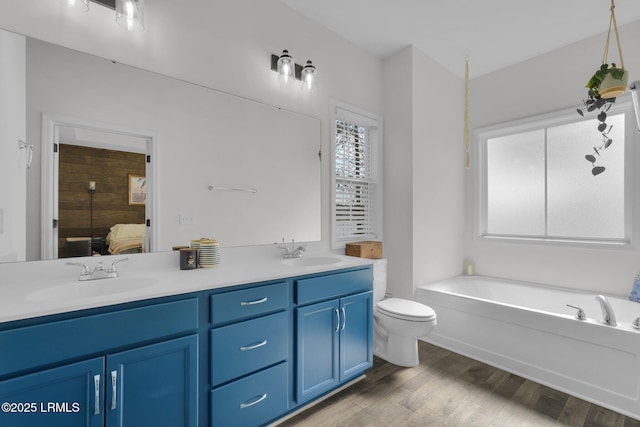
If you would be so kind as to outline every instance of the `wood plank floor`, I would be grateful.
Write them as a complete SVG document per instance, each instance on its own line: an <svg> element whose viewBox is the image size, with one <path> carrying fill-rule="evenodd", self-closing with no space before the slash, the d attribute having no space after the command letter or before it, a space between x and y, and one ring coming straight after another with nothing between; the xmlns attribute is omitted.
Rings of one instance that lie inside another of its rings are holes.
<svg viewBox="0 0 640 427"><path fill-rule="evenodd" d="M640 427L640 421L628 417L479 362L424 342L419 343L421 365L413 368L400 368L375 357L373 368L367 372L367 378L284 422L279 426L346 426L350 427L367 426L413 426L456 427L461 426L512 427L523 426Z"/></svg>

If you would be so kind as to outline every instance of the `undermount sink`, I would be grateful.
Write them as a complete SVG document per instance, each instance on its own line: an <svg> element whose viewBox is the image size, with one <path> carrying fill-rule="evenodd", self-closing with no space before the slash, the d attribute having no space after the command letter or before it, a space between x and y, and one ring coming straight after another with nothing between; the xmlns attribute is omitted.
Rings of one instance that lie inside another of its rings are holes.
<svg viewBox="0 0 640 427"><path fill-rule="evenodd" d="M316 266L329 265L341 262L342 260L336 257L328 257L308 257L287 259L282 261L283 264L291 266L305 267L312 266Z"/></svg>
<svg viewBox="0 0 640 427"><path fill-rule="evenodd" d="M26 298L33 301L54 301L84 299L98 298L118 294L125 294L139 291L141 289L150 287L156 284L158 280L151 278L125 278L120 277L116 278L82 281L77 281L51 287L32 292Z"/></svg>

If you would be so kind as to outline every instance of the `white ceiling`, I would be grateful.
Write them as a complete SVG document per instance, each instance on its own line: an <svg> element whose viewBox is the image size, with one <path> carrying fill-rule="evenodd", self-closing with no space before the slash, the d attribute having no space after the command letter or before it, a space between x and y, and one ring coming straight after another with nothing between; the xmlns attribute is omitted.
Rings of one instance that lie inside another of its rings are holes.
<svg viewBox="0 0 640 427"><path fill-rule="evenodd" d="M409 45L413 45L458 76L463 77L465 57L469 57L471 78L491 72L607 31L609 23L611 0L280 0L285 4L382 59ZM640 0L616 0L615 14L618 26L640 19ZM623 52L639 52L638 41L621 39Z"/></svg>

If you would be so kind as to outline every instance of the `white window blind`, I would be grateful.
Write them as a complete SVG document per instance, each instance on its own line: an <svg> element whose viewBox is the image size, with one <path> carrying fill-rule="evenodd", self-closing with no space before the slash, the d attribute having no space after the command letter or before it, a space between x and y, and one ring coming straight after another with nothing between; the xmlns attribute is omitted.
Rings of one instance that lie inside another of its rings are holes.
<svg viewBox="0 0 640 427"><path fill-rule="evenodd" d="M334 246L349 242L380 238L380 198L379 193L376 138L377 134L377 122L365 116L360 117L356 114L338 109L335 122L334 174L335 178L334 197Z"/></svg>

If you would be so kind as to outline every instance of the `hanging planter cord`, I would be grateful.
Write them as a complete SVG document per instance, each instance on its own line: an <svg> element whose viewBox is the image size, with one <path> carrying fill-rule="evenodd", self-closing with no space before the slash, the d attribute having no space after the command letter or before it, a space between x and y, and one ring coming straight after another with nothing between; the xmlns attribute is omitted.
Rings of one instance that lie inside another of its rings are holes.
<svg viewBox="0 0 640 427"><path fill-rule="evenodd" d="M470 151L469 128L469 57L467 56L465 60L465 98L464 121L464 136L465 158L465 168L470 169Z"/></svg>
<svg viewBox="0 0 640 427"><path fill-rule="evenodd" d="M602 63L607 65L608 61L608 53L610 41L611 32L611 28L614 28L618 49L619 52L621 69L624 69L624 63L619 35L614 11L615 7L614 0L611 0L611 5L610 9L611 13L609 28L607 36L605 48Z"/></svg>

